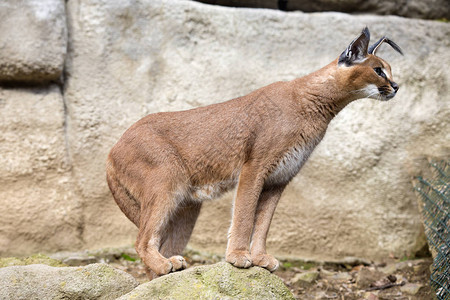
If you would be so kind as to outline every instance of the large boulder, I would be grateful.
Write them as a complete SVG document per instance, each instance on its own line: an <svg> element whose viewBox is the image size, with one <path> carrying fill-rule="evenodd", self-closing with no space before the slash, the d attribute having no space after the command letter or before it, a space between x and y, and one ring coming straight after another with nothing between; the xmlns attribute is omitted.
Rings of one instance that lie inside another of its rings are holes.
<svg viewBox="0 0 450 300"><path fill-rule="evenodd" d="M279 277L262 268L257 267L253 267L249 269L239 269L234 267L227 263L223 262L212 265L191 268L184 271L170 274L156 279L141 285L129 293L119 298L120 300L133 299L294 299L292 294Z"/></svg>
<svg viewBox="0 0 450 300"><path fill-rule="evenodd" d="M450 64L450 24L439 22L408 19L398 17L354 16L338 13L288 13L272 10L240 9L206 5L191 1L83 1L68 1L71 39L64 96L67 104L69 145L74 177L83 199L84 217L83 240L88 247L111 246L132 243L136 235L136 229L120 211L112 199L105 180L105 161L108 151L129 126L148 113L192 108L231 99L278 80L289 80L310 73L335 59L366 24L370 29L374 40L386 34L401 46L406 53L403 57L385 45L378 53L392 65L394 76L400 87L397 97L386 103L365 99L351 104L333 120L324 139L301 171L284 193L274 218L268 241L270 251L275 254L325 259L353 256L380 258L392 253L398 255L413 251L424 243L421 223L410 178L421 171L416 162L426 156L440 156L448 153L450 127L448 114L450 69L441 67ZM230 216L231 198L231 193L219 201L206 203L191 240L191 246L211 251L224 252Z"/></svg>
<svg viewBox="0 0 450 300"><path fill-rule="evenodd" d="M30 300L53 299L55 300L60 299L70 300L83 299L115 299L133 290L139 283L130 275L122 271L113 268L105 264L93 264L83 267L53 267L41 264L34 264L25 266L12 266L0 268L0 299Z"/></svg>
<svg viewBox="0 0 450 300"><path fill-rule="evenodd" d="M0 81L28 82L41 83L59 79L62 73L67 45L67 38L65 4L65 0L2 0L0 7Z"/></svg>

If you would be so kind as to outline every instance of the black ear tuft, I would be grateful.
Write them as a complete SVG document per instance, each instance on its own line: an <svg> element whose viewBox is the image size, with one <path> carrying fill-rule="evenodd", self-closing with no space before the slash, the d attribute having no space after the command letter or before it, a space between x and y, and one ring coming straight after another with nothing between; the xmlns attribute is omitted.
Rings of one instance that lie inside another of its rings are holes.
<svg viewBox="0 0 450 300"><path fill-rule="evenodd" d="M368 53L371 54L375 55L380 45L384 42L388 44L393 47L393 49L400 53L402 56L403 54L403 53L401 49L398 45L388 38L387 37L383 37L375 43L369 47Z"/></svg>
<svg viewBox="0 0 450 300"><path fill-rule="evenodd" d="M367 40L370 41L370 32L367 26L362 30L362 35L364 35Z"/></svg>
<svg viewBox="0 0 450 300"><path fill-rule="evenodd" d="M368 47L370 39L370 34L369 29L365 26L360 35L356 39L352 41L345 51L341 54L338 60L339 64L351 65L359 62L363 60L368 54Z"/></svg>

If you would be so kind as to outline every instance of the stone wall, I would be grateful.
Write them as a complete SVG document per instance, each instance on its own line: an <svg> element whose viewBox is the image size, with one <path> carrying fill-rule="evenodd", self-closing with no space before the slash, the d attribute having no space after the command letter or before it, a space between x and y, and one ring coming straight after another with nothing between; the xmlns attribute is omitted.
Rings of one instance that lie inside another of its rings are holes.
<svg viewBox="0 0 450 300"><path fill-rule="evenodd" d="M41 251L51 251L83 247L82 238L83 220L80 200L73 184L66 128L67 116L61 82L67 47L67 28L65 2L60 0L8 0L0 2L0 105L0 204L0 255L23 254Z"/></svg>
<svg viewBox="0 0 450 300"><path fill-rule="evenodd" d="M62 73L66 51L67 35L65 8L64 1L58 0L5 0L0 3L0 47L1 51L0 60L0 81L16 81L38 83L54 80L58 80Z"/></svg>
<svg viewBox="0 0 450 300"><path fill-rule="evenodd" d="M345 256L379 258L392 253L401 256L424 244L416 201L410 182L411 176L420 172L419 163L426 156L444 156L449 154L449 69L442 67L449 64L450 28L448 23L387 16L354 16L338 13L307 13L211 6L191 1L133 1L69 0L64 8L64 1L8 1L2 3L0 15L7 10L25 14L21 31L14 43L5 42L0 34L0 77L4 82L0 91L0 167L0 200L3 208L0 212L0 255L127 245L133 243L137 231L115 205L105 182L105 161L108 151L126 129L144 115L152 112L186 109L223 101L238 96L275 81L292 79L318 69L338 56L366 24L370 27L374 39L387 34L405 50L404 58L385 46L378 54L391 63L400 91L396 98L386 103L365 99L351 104L334 119L325 138L283 196L275 216L268 243L273 254L320 259L333 259ZM222 199L205 204L190 245L199 249L224 253L230 216L231 193ZM45 14L25 11L37 3ZM42 30L37 26L26 36L29 24L42 24ZM39 53L52 54L54 59L39 58ZM27 45L37 45L37 50L20 48ZM42 39L56 39L54 43L43 43ZM12 58L26 50L32 52ZM0 29L6 26L1 18Z"/></svg>

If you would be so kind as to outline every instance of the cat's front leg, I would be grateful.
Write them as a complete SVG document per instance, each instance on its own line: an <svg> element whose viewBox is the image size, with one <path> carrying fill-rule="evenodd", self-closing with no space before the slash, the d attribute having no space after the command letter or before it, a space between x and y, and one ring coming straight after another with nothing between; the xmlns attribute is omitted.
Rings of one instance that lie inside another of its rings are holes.
<svg viewBox="0 0 450 300"><path fill-rule="evenodd" d="M279 266L279 263L277 259L271 255L266 253L266 242L267 236L273 215L279 200L284 189L285 185L279 186L271 186L263 189L258 202L256 212L254 227L251 244L251 257L253 265L259 266L267 269L272 272L276 270Z"/></svg>
<svg viewBox="0 0 450 300"><path fill-rule="evenodd" d="M264 174L260 173L258 167L251 164L247 164L243 166L240 174L233 210L233 215L230 229L228 235L228 242L226 254L226 261L239 268L248 268L252 266L252 262L250 252L250 241L253 229L258 200L261 193L264 182Z"/></svg>

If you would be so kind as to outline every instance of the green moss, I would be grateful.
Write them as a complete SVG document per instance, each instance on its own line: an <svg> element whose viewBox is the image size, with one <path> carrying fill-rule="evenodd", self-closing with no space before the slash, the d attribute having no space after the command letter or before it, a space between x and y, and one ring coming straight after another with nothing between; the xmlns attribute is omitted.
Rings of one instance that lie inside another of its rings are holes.
<svg viewBox="0 0 450 300"><path fill-rule="evenodd" d="M55 259L53 259L45 255L41 254L37 254L24 258L25 265L36 264L44 264L49 266L58 267L63 267L67 266L60 261Z"/></svg>
<svg viewBox="0 0 450 300"><path fill-rule="evenodd" d="M308 270L314 267L317 267L318 265L317 263L301 260L286 260L281 262L281 268L284 268L282 269L287 270L294 267L297 268L299 268L303 270Z"/></svg>
<svg viewBox="0 0 450 300"><path fill-rule="evenodd" d="M4 267L13 266L29 265L34 264L44 264L49 266L58 267L63 267L67 266L60 261L55 259L54 259L42 254L36 254L31 256L22 258L10 257L4 258L0 258L0 268Z"/></svg>
<svg viewBox="0 0 450 300"><path fill-rule="evenodd" d="M407 261L420 259L420 257L416 257L414 254L406 255L406 254L398 260L401 262L403 262Z"/></svg>
<svg viewBox="0 0 450 300"><path fill-rule="evenodd" d="M86 280L91 281L95 281L101 283L105 282L109 282L117 276L117 273L116 273L114 268L108 265L104 264L92 264L85 267L77 269L77 271L82 273L86 278Z"/></svg>
<svg viewBox="0 0 450 300"><path fill-rule="evenodd" d="M5 258L0 258L0 268L4 267L20 265L24 265L24 262L21 260L17 258L13 257L9 257Z"/></svg>

